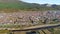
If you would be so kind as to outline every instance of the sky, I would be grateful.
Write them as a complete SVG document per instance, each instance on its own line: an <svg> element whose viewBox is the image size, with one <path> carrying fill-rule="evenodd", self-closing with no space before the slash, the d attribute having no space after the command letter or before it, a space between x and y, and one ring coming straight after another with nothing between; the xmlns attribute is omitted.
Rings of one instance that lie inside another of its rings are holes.
<svg viewBox="0 0 60 34"><path fill-rule="evenodd" d="M48 3L49 4L55 4L60 5L60 0L22 0L22 1L30 3L35 3L44 4Z"/></svg>

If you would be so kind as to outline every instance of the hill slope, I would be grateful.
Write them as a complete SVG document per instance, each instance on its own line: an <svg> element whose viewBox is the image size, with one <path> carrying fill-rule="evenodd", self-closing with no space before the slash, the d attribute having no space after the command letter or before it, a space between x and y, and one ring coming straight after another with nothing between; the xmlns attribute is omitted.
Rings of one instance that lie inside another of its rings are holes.
<svg viewBox="0 0 60 34"><path fill-rule="evenodd" d="M44 6L39 5L41 4L32 3L28 3L16 0L0 0L0 9L15 9L28 10L57 10L57 8L50 7Z"/></svg>
<svg viewBox="0 0 60 34"><path fill-rule="evenodd" d="M19 0L0 0L1 3L8 3L15 2L19 2Z"/></svg>

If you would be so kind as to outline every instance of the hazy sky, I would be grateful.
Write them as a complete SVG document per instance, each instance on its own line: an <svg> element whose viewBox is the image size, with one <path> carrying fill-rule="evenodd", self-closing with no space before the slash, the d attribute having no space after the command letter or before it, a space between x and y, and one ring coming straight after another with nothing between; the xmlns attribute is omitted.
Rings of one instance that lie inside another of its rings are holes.
<svg viewBox="0 0 60 34"><path fill-rule="evenodd" d="M60 5L60 0L21 0L25 2L34 3L45 4L45 3L52 4L56 4Z"/></svg>

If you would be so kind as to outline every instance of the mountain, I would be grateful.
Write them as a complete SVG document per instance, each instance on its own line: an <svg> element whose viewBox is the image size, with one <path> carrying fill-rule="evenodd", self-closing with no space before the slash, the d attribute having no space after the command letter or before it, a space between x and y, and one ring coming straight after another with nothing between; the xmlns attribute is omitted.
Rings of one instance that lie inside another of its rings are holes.
<svg viewBox="0 0 60 34"><path fill-rule="evenodd" d="M37 8L39 8L40 5L35 3L28 3L21 1L17 1L19 0L15 1L17 0L0 0L0 9L4 9L6 8L10 9L8 8L12 9L16 9L27 10L32 9L30 10Z"/></svg>
<svg viewBox="0 0 60 34"><path fill-rule="evenodd" d="M51 6L51 7L47 7L50 5L46 4L43 4L43 5L35 3L29 3L17 0L0 0L0 9L7 9L5 8L10 9L14 9L27 10L58 10L60 6L58 7L54 5ZM47 6L46 7L46 5L47 5ZM52 6L53 6L54 7L52 7Z"/></svg>
<svg viewBox="0 0 60 34"><path fill-rule="evenodd" d="M8 3L15 2L19 2L19 0L0 0L1 3Z"/></svg>

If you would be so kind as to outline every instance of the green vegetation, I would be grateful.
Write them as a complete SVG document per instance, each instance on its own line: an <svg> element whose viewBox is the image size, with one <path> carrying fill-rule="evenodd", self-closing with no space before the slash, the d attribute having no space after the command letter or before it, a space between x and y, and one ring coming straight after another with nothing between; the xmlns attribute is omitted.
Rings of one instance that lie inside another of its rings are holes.
<svg viewBox="0 0 60 34"><path fill-rule="evenodd" d="M56 30L54 34L60 34L60 30Z"/></svg>
<svg viewBox="0 0 60 34"><path fill-rule="evenodd" d="M0 34L9 34L11 32L8 30L0 30Z"/></svg>
<svg viewBox="0 0 60 34"><path fill-rule="evenodd" d="M20 25L16 24L4 24L6 25L2 24L4 25L0 25L1 28L20 28Z"/></svg>
<svg viewBox="0 0 60 34"><path fill-rule="evenodd" d="M15 3L0 3L0 9L15 9L26 10L30 10L35 11L35 10L39 11L40 10L42 11L45 10L43 11L48 10L58 10L60 6L58 6L54 8L53 7L41 6L40 4L32 3L28 3L20 1L21 2Z"/></svg>

